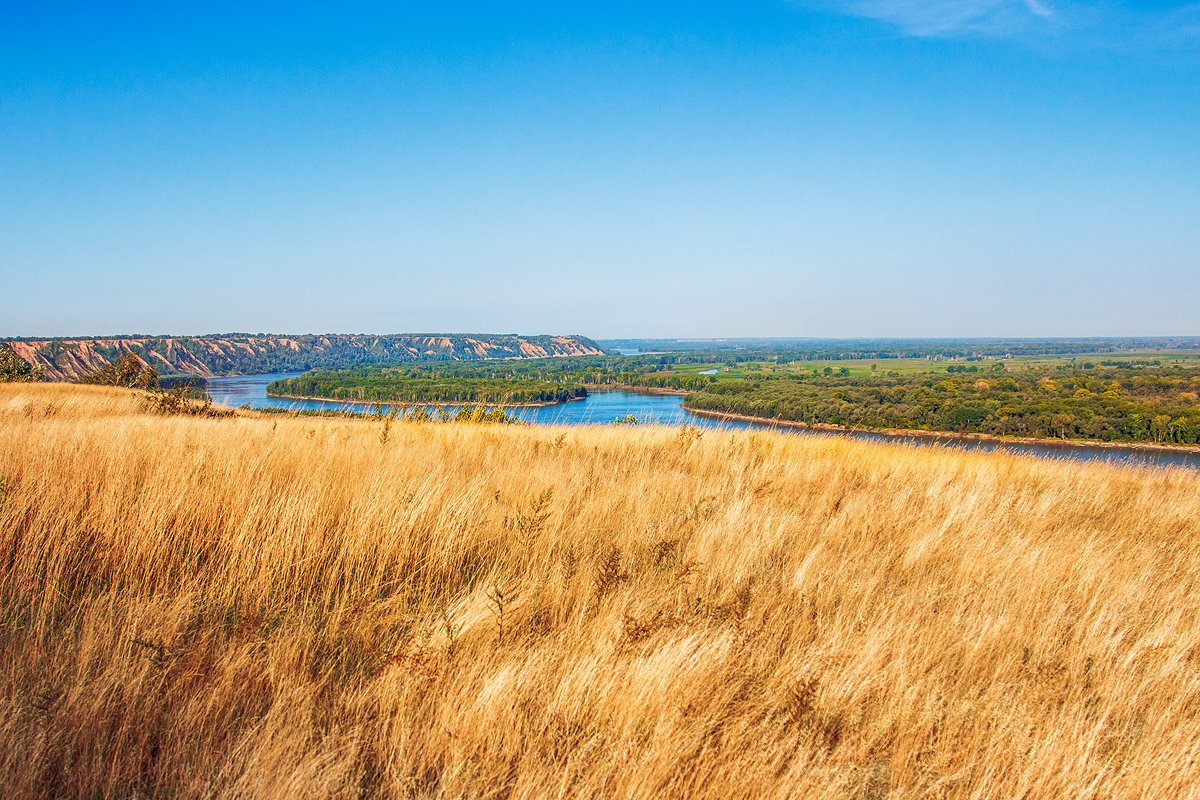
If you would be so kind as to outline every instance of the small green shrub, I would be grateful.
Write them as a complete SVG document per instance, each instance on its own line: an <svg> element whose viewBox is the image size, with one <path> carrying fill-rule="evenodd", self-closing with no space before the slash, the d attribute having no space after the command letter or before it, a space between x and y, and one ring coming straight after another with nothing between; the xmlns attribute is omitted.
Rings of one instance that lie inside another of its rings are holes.
<svg viewBox="0 0 1200 800"><path fill-rule="evenodd" d="M0 347L0 382L31 382L44 380L43 367L33 367L21 359L11 347Z"/></svg>
<svg viewBox="0 0 1200 800"><path fill-rule="evenodd" d="M180 385L170 390L153 389L147 399L150 410L156 413L168 415L186 415L208 417L224 417L233 416L234 411L213 406L211 398L207 392L184 385Z"/></svg>
<svg viewBox="0 0 1200 800"><path fill-rule="evenodd" d="M157 371L143 362L139 357L132 353L127 353L118 360L79 378L77 383L144 389L153 389L159 387L159 376Z"/></svg>

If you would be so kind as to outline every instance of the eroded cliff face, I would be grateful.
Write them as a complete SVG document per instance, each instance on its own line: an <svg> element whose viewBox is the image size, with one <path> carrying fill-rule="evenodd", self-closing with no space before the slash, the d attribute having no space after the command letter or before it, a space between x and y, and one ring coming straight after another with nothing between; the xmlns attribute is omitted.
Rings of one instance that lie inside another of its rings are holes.
<svg viewBox="0 0 1200 800"><path fill-rule="evenodd" d="M44 368L48 379L69 380L99 369L131 352L162 373L188 373L207 377L234 374L249 374L420 360L449 360L499 358L535 358L605 354L604 350L592 340L581 336L445 335L404 334L386 335L246 335L234 334L196 337L123 337L29 340L5 341L26 363Z"/></svg>

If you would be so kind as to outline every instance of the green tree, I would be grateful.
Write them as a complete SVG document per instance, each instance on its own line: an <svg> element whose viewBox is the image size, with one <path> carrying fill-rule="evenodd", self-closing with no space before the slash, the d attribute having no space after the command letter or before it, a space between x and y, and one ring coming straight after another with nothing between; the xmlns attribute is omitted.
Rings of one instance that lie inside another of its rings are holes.
<svg viewBox="0 0 1200 800"><path fill-rule="evenodd" d="M0 347L0 382L25 382L40 381L44 379L43 369L40 367L34 368L19 357L11 347Z"/></svg>
<svg viewBox="0 0 1200 800"><path fill-rule="evenodd" d="M1151 421L1151 427L1153 438L1156 443L1163 442L1172 431L1171 426L1171 416L1163 414L1154 416Z"/></svg>
<svg viewBox="0 0 1200 800"><path fill-rule="evenodd" d="M1072 415L1064 413L1054 413L1051 418L1051 426L1053 430L1057 434L1059 438L1066 439L1068 433L1073 427L1075 420Z"/></svg>

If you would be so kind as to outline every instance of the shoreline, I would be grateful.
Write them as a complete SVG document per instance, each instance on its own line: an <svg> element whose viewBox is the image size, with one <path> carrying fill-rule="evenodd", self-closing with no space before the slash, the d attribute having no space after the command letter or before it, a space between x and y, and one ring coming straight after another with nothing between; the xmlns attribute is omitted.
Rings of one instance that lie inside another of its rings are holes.
<svg viewBox="0 0 1200 800"><path fill-rule="evenodd" d="M573 397L563 401L528 403L494 403L474 401L413 401L391 400L370 401L360 400L346 400L323 397L312 397L276 394L265 392L266 397L284 400L295 400L333 404L373 407L378 406L431 407L441 408L448 407L524 408L537 408L561 405L571 402L586 400L586 397Z"/></svg>
<svg viewBox="0 0 1200 800"><path fill-rule="evenodd" d="M1200 455L1200 446L1174 445L1135 442L1127 443L1021 437L1003 437L990 434L900 429L880 429L820 423L811 424L798 421L777 419L681 406L688 413L707 418L803 429L828 433L875 435L895 439L912 439L938 441L961 441L1001 445L1036 446L1052 449L1083 448L1136 452L1155 452Z"/></svg>
<svg viewBox="0 0 1200 800"><path fill-rule="evenodd" d="M605 392L622 392L640 394L679 396L685 396L691 392L686 390L663 387L634 386L619 384L596 384L586 383L579 384L590 391Z"/></svg>
<svg viewBox="0 0 1200 800"><path fill-rule="evenodd" d="M439 407L481 406L500 408L538 408L562 405L567 403L586 400L588 396L580 397L573 397L563 401L555 401L528 403L493 403L470 401L411 401L389 400L380 401L344 400L325 397L288 395L265 392L266 396L273 399L292 400L348 405L360 405L369 407L377 405L397 405ZM579 384L589 392L622 392L638 394L677 396L686 396L690 391L658 387L649 387L606 384Z"/></svg>

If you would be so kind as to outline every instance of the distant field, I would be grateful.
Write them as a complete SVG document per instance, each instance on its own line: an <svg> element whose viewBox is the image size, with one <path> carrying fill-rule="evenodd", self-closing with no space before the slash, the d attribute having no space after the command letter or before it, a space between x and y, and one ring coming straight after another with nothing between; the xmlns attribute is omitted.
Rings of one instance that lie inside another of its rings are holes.
<svg viewBox="0 0 1200 800"><path fill-rule="evenodd" d="M998 362L1011 369L1026 367L1053 367L1089 363L1098 365L1105 361L1127 363L1141 363L1157 360L1164 364L1177 364L1191 366L1200 365L1200 353L1195 350L1175 351L1150 351L1134 354L1090 353L1055 356L1017 356L1010 359L948 360L935 361L924 358L859 359L830 359L781 363L764 359L722 367L716 378L721 379L743 378L749 375L823 371L827 366L837 372L845 368L850 376L867 377L895 372L902 375L926 372L944 373L948 367L967 366L983 370ZM672 366L671 371L692 375L715 366L710 364L682 364Z"/></svg>
<svg viewBox="0 0 1200 800"><path fill-rule="evenodd" d="M556 428L305 418L243 412L220 419L153 414L134 391L96 387L0 384L0 780L5 797L508 798L1038 798L1195 796L1200 776L1200 475L1188 470L1146 470L765 433L734 434L648 427Z"/></svg>

